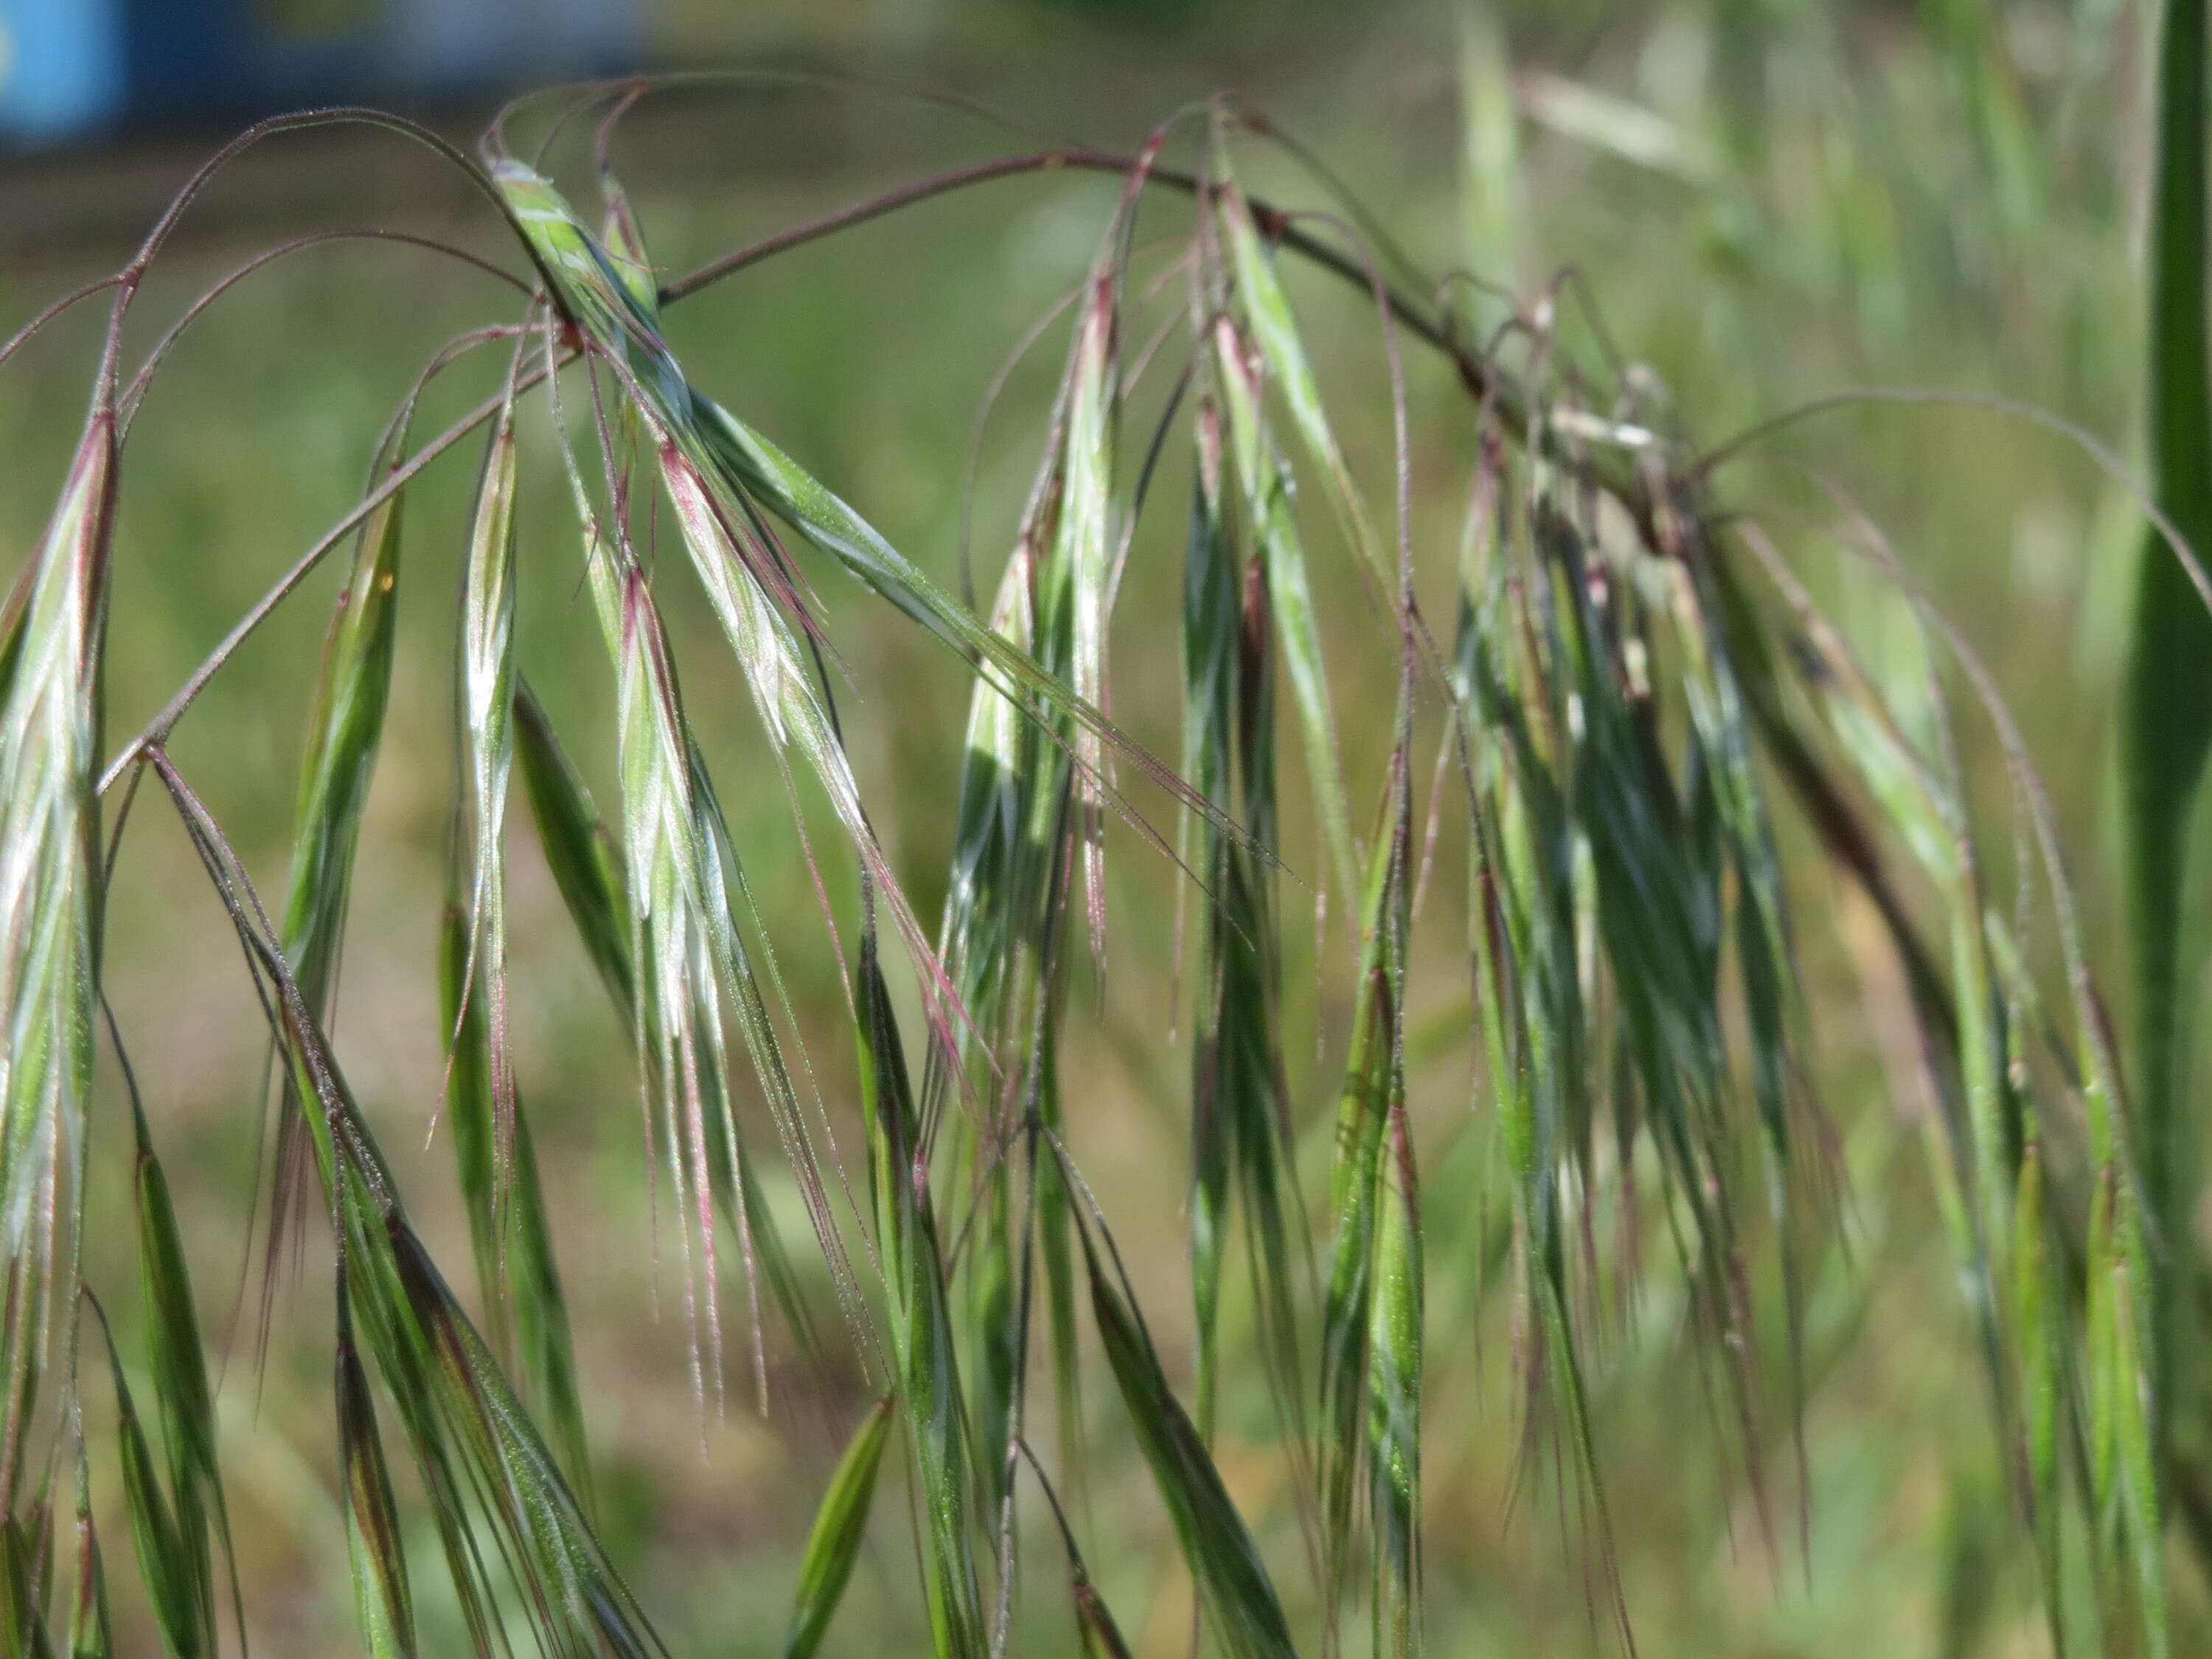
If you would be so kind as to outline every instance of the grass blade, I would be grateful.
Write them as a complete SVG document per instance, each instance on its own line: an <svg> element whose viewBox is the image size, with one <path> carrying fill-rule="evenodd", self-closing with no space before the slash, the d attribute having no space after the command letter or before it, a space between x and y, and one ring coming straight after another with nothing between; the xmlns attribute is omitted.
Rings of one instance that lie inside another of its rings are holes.
<svg viewBox="0 0 2212 1659"><path fill-rule="evenodd" d="M878 1474L890 1436L895 1399L886 1396L864 1419L839 1462L819 1506L802 1563L794 1608L783 1649L783 1659L810 1659L818 1648L847 1583L863 1541Z"/></svg>
<svg viewBox="0 0 2212 1659"><path fill-rule="evenodd" d="M1167 1508L1216 1638L1237 1659L1294 1659L1295 1650L1277 1592L1253 1540L1198 1432L1171 1390L1142 1321L1103 1267L1089 1227L1080 1227L1094 1320L1134 1437Z"/></svg>
<svg viewBox="0 0 2212 1659"><path fill-rule="evenodd" d="M2150 1224L2166 1251L2184 1250L2197 1200L2196 1139L2185 1101L2185 990L2202 958L2203 938L2188 928L2185 884L2191 823L2212 735L2212 708L2202 694L2203 665L2212 659L2212 619L2160 531L2150 529L2139 552L2135 610L2125 665L2121 738L2134 986L2141 1172ZM2208 343L2206 8L2203 0L2166 0L2159 45L2158 118L2151 224L2148 413L2154 496L2167 521L2197 550L2212 546L2212 480L2204 461L2212 450L2212 343ZM2168 1435L2164 1419L2179 1383L2182 1323L2172 1274L2160 1273L2152 1297L2153 1430L2162 1455Z"/></svg>

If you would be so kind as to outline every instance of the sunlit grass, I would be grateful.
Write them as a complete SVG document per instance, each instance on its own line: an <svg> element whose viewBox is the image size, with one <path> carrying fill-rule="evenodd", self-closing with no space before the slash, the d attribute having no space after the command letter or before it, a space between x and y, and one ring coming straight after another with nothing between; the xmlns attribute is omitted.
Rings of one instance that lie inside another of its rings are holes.
<svg viewBox="0 0 2212 1659"><path fill-rule="evenodd" d="M1941 696L1911 679L1860 671L1809 594L1769 571L1758 523L1717 516L1696 451L1648 380L1595 385L1536 312L1495 356L1415 285L1380 338L1401 358L1441 345L1476 396L1408 428L1310 363L1278 274L1334 248L1359 307L1364 252L1325 222L1285 222L1226 187L1227 150L1199 146L1181 270L1144 283L1131 250L1133 210L1102 213L1055 417L998 601L978 617L695 383L664 335L647 252L620 198L595 233L511 157L496 171L549 278L549 305L508 322L525 398L558 381L558 423L524 428L567 451L571 478L521 496L575 526L577 554L544 574L508 566L502 507L452 544L472 548L437 1097L421 1103L451 1123L481 1285L487 1344L425 1279L325 1035L295 915L322 928L334 963L362 806L386 624L347 607L332 635L302 789L285 932L254 910L243 871L171 757L159 721L117 774L158 769L243 925L337 1221L350 1319L337 1346L361 1604L374 1641L406 1651L425 1578L449 1577L480 1643L510 1616L560 1651L651 1638L566 1489L586 1490L564 1299L551 1263L580 1248L538 1186L498 921L510 838L497 833L512 744L563 906L628 1029L676 1248L696 1413L713 1414L726 1372L769 1389L770 1349L866 1373L898 1403L917 1479L918 1593L940 1652L1030 1630L1039 1586L1087 1559L1110 1589L1129 1577L1127 1524L1081 1500L1140 1453L1204 1611L1231 1651L1315 1648L1371 1613L1382 1650L1420 1640L1422 1519L1464 1500L1417 1476L1434 1439L1440 1206L1506 1285L1520 1323L1524 1476L1579 1517L1602 1620L1633 1627L1624 1522L1594 1394L1615 1386L1625 1333L1680 1330L1706 1390L1703 1451L1749 1503L1748 1528L1785 1552L1844 1158L1806 1037L1802 944L1829 921L1784 877L1780 847L1808 823L1847 872L1889 899L1900 958L1871 952L1923 1023L1934 1166L1969 1295L1929 1319L1958 1325L1991 1443L2017 1463L2045 1600L2159 1639L2166 1619L2154 1462L2141 1382L2151 1264L2123 1103L2080 959L2038 976L2052 938L2079 955L2056 862L2024 906L1976 844L1966 774ZM1191 1264L1182 1285L1125 1273L1081 1172L1104 1091L1069 1048L1095 1055L1114 896L1192 922L1188 1062L1164 1069L1152 1109L1181 1127ZM936 893L887 849L902 838L862 778L884 686L836 648L843 568L975 673L965 770L899 812L933 811L957 826L942 923L904 893ZM580 582L599 615L604 658L565 660L543 686L582 753L617 751L604 825L519 678L500 585ZM214 1619L188 1532L209 1501L150 1454L125 1460L163 1629ZM828 958L872 1103L859 1116L795 1042L802 1019L770 944ZM1179 638L1184 714L1176 772L1149 759L1124 709L1164 695L1116 675L1109 645ZM828 1624L875 1482L840 1477L817 1527L794 1634ZM1401 447L1470 501L1462 535L1367 495ZM736 788L709 768L686 693L751 708L763 738ZM1102 1651L1162 1614L1104 1595L1079 1565L1073 1615ZM1340 1092L1285 1057L1309 1006L1349 994L1348 1026L1324 1022ZM356 585L395 561L391 491L358 516ZM789 890L756 899L738 842L774 839ZM394 1494L375 1423L397 1420L426 1482ZM1370 629L1316 625L1313 592L1365 589ZM665 611L705 599L720 643L687 628L682 693ZM1310 888L1279 866L1278 818L1312 834ZM877 964L880 905L908 969L896 998ZM1478 1079L1474 1114L1433 1062L1449 1051ZM1146 520L1188 525L1170 577ZM811 1223L828 1273L775 1229ZM402 1510L433 1518L410 1571ZM1454 1308L1468 1285L1464 1251L1442 1280ZM510 1413L504 1371L546 1427ZM1457 1155L1477 1125L1499 1162Z"/></svg>

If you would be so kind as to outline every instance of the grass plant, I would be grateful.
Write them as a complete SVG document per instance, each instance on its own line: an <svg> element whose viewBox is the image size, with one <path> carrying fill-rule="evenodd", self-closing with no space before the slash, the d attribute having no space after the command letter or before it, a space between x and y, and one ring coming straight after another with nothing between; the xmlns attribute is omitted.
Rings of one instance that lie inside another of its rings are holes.
<svg viewBox="0 0 2212 1659"><path fill-rule="evenodd" d="M1055 145L932 175L684 274L656 263L609 158L647 81L560 88L502 112L472 157L399 117L331 109L261 125L187 184L137 255L66 301L109 317L76 457L0 622L0 1626L8 1654L112 1652L114 1525L168 1652L244 1646L251 1588L234 1549L199 1289L157 1154L163 1127L131 1095L144 1364L134 1370L88 1279L97 1035L128 1059L102 981L105 915L134 801L165 801L198 857L266 1023L275 1127L248 1230L264 1329L313 1230L334 1268L325 1306L345 1534L365 1645L380 1656L427 1651L434 1574L471 1650L644 1656L668 1650L604 1542L586 1407L508 985L510 878L526 819L581 950L629 1036L647 1181L669 1207L694 1392L713 1413L769 1408L771 1345L847 1368L874 1400L829 1478L792 1593L782 1652L824 1652L872 1512L903 1494L928 1644L942 1658L1135 1651L1086 1565L1105 1549L1089 1493L1106 1450L1133 1449L1194 1590L1188 1641L1239 1658L1424 1651L1431 1322L1459 1297L1436 1237L1475 1207L1480 1255L1511 1289L1521 1463L1588 1561L1593 1620L1634 1645L1594 1395L1639 1324L1675 1324L1706 1407L1702 1432L1777 1552L1808 1483L1815 1288L1843 1267L1844 1150L1819 1089L1786 842L1808 837L1838 876L1869 979L1906 1012L1994 1455L2055 1648L2175 1651L2172 1564L2212 1566L2212 1443L2179 1385L2202 1273L2173 991L2188 802L2203 738L2203 7L2175 0L2165 38L2154 452L2159 462L2129 727L2140 928L2135 1093L2098 991L2060 824L1982 665L1863 514L1843 514L1873 581L1899 599L1917 672L1869 666L1735 486L1773 426L1701 447L1648 375L1593 368L1562 334L1563 282L1486 329L1410 264L1340 185L1233 100L1183 112L1132 155ZM357 501L237 624L143 730L106 747L114 507L138 401L169 346L126 362L125 324L178 217L224 165L288 134L366 121L422 143L469 184L511 252L509 313L455 337L394 414ZM1065 307L1063 366L1033 482L981 613L695 377L667 315L733 273L849 226L1018 173L1120 179ZM348 1079L340 970L369 780L384 763L401 592L426 541L457 556L448 868L438 919L441 1085L436 1098L372 1110ZM1065 1063L1103 998L1110 953L1109 850L1175 920L1187 1279L1140 1285L1076 1150L1095 1089ZM282 902L266 908L172 740L211 681L318 565L346 568L311 698ZM848 745L866 711L833 623L841 604L884 607L927 641L969 696L948 872L925 890L895 858ZM836 966L859 1085L849 1101L817 1075L760 890L740 854L756 797L787 807ZM614 755L603 814L522 668L520 592L533 582L586 594L603 648L563 665ZM372 1122L451 1136L476 1285L473 1313L412 1218ZM1303 329L1293 270L1333 277L1370 318L1388 398L1332 385ZM1181 715L1170 760L1117 700L1115 645L1133 627L1171 634ZM1316 571L1339 560L1369 602L1360 671L1389 684L1387 714L1352 710L1319 617ZM1947 35L2008 202L2033 191L2015 111L1978 61L1966 7ZM1150 522L1183 526L1175 618L1121 616ZM692 691L740 686L760 738L734 778L708 764ZM504 359L499 389L428 439L416 432L424 388L471 354ZM532 570L519 555L533 445L576 562ZM481 450L465 521L428 523L410 499L441 458ZM1333 1088L1294 1085L1289 1042L1325 998ZM1463 520L1455 538L1416 520L1416 466L1449 468ZM1992 732L2012 812L1992 836L1966 756ZM1438 362L1463 396L1441 416L1408 395L1408 357ZM678 672L672 610L702 604L721 639ZM1249 158L1310 179L1311 210L1249 193ZM1440 1042L1474 1079L1464 1101L1413 1084ZM1472 1169L1432 1119L1479 1122L1494 1149ZM1065 1620L1044 1626L1030 1583L1066 1589Z"/></svg>

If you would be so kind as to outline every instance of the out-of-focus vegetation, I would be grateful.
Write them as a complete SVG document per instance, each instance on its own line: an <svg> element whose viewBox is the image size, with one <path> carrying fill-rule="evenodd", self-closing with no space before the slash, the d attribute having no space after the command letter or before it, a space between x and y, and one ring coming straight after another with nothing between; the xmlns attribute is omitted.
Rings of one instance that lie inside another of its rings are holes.
<svg viewBox="0 0 2212 1659"><path fill-rule="evenodd" d="M1564 351L1593 379L1633 364L1649 419L1707 444L1811 396L1850 386L1917 386L2014 399L2137 453L2153 17L2127 0L1823 5L1807 0L1682 4L670 5L660 37L672 55L797 60L894 74L988 100L1052 133L1130 147L1158 117L1221 86L1240 92L1346 181L1424 269L1465 267L1526 308L1553 307ZM1905 1012L1878 972L1874 923L1783 811L1784 851L1800 915L1813 1057L1844 1177L1846 1249L1808 1274L1801 1481L1785 1411L1760 1424L1775 1503L1763 1516L1741 1466L1741 1437L1684 1340L1676 1277L1655 1261L1632 1335L1607 1330L1590 1383L1623 1595L1643 1651L1840 1655L2039 1652L2044 1641L2031 1544L2012 1514L1991 1405L1928 1171L1929 1106L1899 1079L1912 1069ZM753 1413L739 1343L726 1406L701 1409L690 1378L682 1262L641 1181L638 1091L624 1033L574 939L548 874L518 850L507 896L512 1019L575 1337L602 1534L676 1650L778 1651L817 1498L874 1397L771 1349L771 1410ZM668 313L688 372L787 448L950 586L971 548L981 605L996 576L1038 453L1059 352L1042 348L1009 377L974 445L978 410L1027 325L1082 279L1119 187L1112 179L1010 179L792 252ZM1874 667L1908 701L1927 668L1894 588L1838 545L1879 535L1990 664L2052 788L2094 956L2111 988L2126 958L2117 836L2112 832L2115 692L2140 505L2064 440L1984 408L1887 403L1810 422L1726 476L1722 499L1756 514ZM121 501L110 739L136 728L301 547L353 501L391 409L434 346L499 297L406 247L308 251L251 277L197 324L154 386ZM146 810L112 901L107 983L131 1034L211 1338L228 1350L216 1406L255 1636L270 1651L342 1651L355 1638L328 1425L327 1261L281 1282L264 1370L257 1370L258 1266L242 1259L240 1194L253 1190L265 1061L228 927L188 848L160 812ZM1440 936L1407 1058L1430 1208L1427 1631L1432 1651L1607 1651L1615 1644L1588 1519L1548 1441L1520 1444L1517 1349L1532 1311L1516 1305L1498 1231L1511 1202L1468 1072L1465 971ZM441 1125L437 962L453 775L449 593L464 539L415 532L383 758L367 809L335 1037L434 1254L457 1264L470 1248ZM850 89L767 83L679 93L646 106L617 149L658 265L678 270L782 223L937 167L1030 143L963 117ZM1068 1137L1186 1391L1188 1029L1176 1033L1177 919L1157 854L1109 831L1111 973L1065 1068L1085 1085ZM827 1095L854 1091L840 965L774 763L704 603L664 605L693 717ZM497 226L416 158L380 140L311 135L253 159L210 192L156 272L143 309L172 309L256 248L297 229L378 221L498 248ZM912 628L855 605L830 611L833 643L852 668L843 714L863 795L920 914L934 917L969 686ZM266 890L280 891L329 573L293 600L317 620L257 635L199 702L173 745ZM605 803L614 763L602 651L549 432L524 423L522 665ZM144 143L23 165L0 303L9 324L112 266L147 216L100 212L87 191L157 200L199 158ZM1085 1493L1090 1570L1139 1652L1182 1652L1190 1638L1190 1591L1140 1463L1109 1440ZM91 319L73 319L0 369L0 546L33 546L76 437ZM1174 754L1180 526L1150 523L1128 562L1114 713L1161 753ZM1289 273L1353 466L1382 502L1392 458L1373 319L1352 291ZM1316 559L1324 641L1347 732L1380 732L1396 689L1376 613L1348 559ZM912 1586L902 1482L860 1553L827 1651L927 1638ZM1412 362L1413 532L1449 549L1467 484L1453 422L1462 393L1436 362ZM1247 1512L1267 1516L1268 1543L1296 1553L1276 1459L1245 1442L1268 1410L1256 1368L1224 1373L1217 1458ZM1352 1014L1342 975L1283 1035L1303 1121L1332 1098ZM120 1214L129 1171L118 1079L104 1058L95 1212ZM2207 1560L2177 1546L2172 1575L2176 1651L2212 1633ZM2012 796L1996 744L1962 722L1972 807L1989 824L2010 821ZM475 479L450 460L410 494L411 523L460 526ZM422 431L495 389L496 365L465 367L419 418ZM135 1240L88 1240L88 1277L127 1303ZM1255 149L1249 183L1284 201L1320 193L1293 160ZM1285 884L1285 951L1309 961L1310 888ZM1285 858L1310 882L1326 860L1302 813L1285 826ZM425 1641L457 1635L434 1573L420 1577ZM1508 302L1481 283L1450 290L1475 325L1494 326ZM800 1194L787 1180L769 1192L791 1237L805 1238ZM155 1635L135 1596L118 1591L130 1651ZM1230 1297L1225 1341L1249 1348L1249 1308ZM2000 908L2021 876L2002 855L1986 874Z"/></svg>

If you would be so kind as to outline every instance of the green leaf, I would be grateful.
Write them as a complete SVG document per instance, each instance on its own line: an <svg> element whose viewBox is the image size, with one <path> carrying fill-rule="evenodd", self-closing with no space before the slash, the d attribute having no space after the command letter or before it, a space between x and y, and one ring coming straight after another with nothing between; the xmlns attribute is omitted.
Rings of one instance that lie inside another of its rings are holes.
<svg viewBox="0 0 2212 1659"><path fill-rule="evenodd" d="M826 1632L850 1575L864 1539L876 1480L891 1425L894 1398L885 1397L865 1418L842 1455L819 1506L802 1563L793 1612L783 1649L784 1659L811 1659Z"/></svg>
<svg viewBox="0 0 2212 1659"><path fill-rule="evenodd" d="M2140 1175L2150 1224L2167 1256L2185 1251L2198 1192L2183 1015L2203 953L2202 933L2191 928L2185 884L2194 813L2212 737L2212 699L2205 669L2212 661L2212 620L2175 550L2155 527L2147 531L2138 560L2134 617L2124 669L2120 739L2135 997ZM2154 498L2167 520L2201 556L2212 546L2212 343L2208 343L2207 29L2205 0L2166 0L2158 53L2157 127L2149 255L2148 416ZM2175 1273L2160 1272L2151 1294L2153 1433L2162 1456L2170 1431L2165 1418L2179 1386L2182 1327Z"/></svg>
<svg viewBox="0 0 2212 1659"><path fill-rule="evenodd" d="M1193 1424L1174 1395L1142 1322L1103 1270L1088 1228L1081 1229L1094 1320L1124 1404L1130 1426L1168 1510L1215 1637L1236 1659L1294 1659L1295 1650L1279 1597L1255 1545Z"/></svg>

